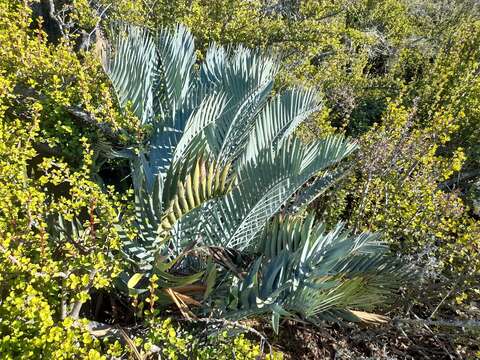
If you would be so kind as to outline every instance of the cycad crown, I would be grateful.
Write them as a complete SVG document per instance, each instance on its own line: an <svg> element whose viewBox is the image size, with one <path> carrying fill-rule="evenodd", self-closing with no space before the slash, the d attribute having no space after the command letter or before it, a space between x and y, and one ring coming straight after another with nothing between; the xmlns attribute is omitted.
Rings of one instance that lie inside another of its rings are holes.
<svg viewBox="0 0 480 360"><path fill-rule="evenodd" d="M320 101L314 90L292 89L271 96L278 65L272 58L242 47L227 49L214 45L208 49L200 66L196 58L193 37L183 25L154 33L138 27L120 25L115 29L112 47L105 56L105 68L111 79L121 106L129 108L153 130L142 150L121 152L130 158L135 192L139 237L125 243L125 253L136 271L160 273L172 279L173 266L184 274L194 270L217 269L199 255L201 249L223 249L254 259L251 268L234 270L235 260L223 262L222 284L231 284L229 301L221 311L234 317L271 311L276 330L280 315L303 318L312 321L339 316L350 319L358 319L346 306L366 307L382 300L389 285L384 276L391 275L395 266L383 256L383 248L369 235L350 238L338 227L329 233L310 216L304 222L292 216L277 218L278 213L294 213L304 208L342 174L331 169L355 149L356 145L340 136L329 136L306 145L294 136L294 129L320 108ZM209 292L220 283L209 271L204 277ZM352 296L360 300L352 303Z"/></svg>

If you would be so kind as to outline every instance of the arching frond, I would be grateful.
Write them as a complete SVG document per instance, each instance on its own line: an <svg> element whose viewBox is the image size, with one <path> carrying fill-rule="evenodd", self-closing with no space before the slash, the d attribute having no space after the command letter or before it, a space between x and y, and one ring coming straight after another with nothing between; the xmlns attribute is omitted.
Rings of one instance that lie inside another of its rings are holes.
<svg viewBox="0 0 480 360"><path fill-rule="evenodd" d="M157 65L161 74L161 82L164 88L163 94L159 94L165 100L161 110L175 120L175 114L183 105L186 100L190 95L190 91L193 84L192 77L194 76L193 71L193 67L196 61L194 42L192 34L182 25L177 25L175 29L164 28L159 33L156 39L159 63Z"/></svg>
<svg viewBox="0 0 480 360"><path fill-rule="evenodd" d="M340 225L327 233L323 224L314 224L313 216L309 216L303 221L289 217L274 220L259 246L262 255L252 266L247 275L239 284L234 286L228 315L234 318L252 314L272 313L274 321L273 327L278 329L278 319L280 315L316 322L323 320L336 320L361 321L352 309L371 309L380 302L385 302L387 294L398 286L400 280L408 276L408 272L400 273L402 266L397 260L387 257L385 253L387 248L378 242L378 237L370 234L363 234L353 237Z"/></svg>
<svg viewBox="0 0 480 360"><path fill-rule="evenodd" d="M111 80L119 101L121 107L126 107L129 103L133 112L144 123L148 122L155 115L153 107L157 70L156 66L158 59L155 43L155 38L148 30L134 26L128 26L119 24L112 29L114 36L112 40L112 46L106 48L103 57L103 62L105 70Z"/></svg>
<svg viewBox="0 0 480 360"><path fill-rule="evenodd" d="M285 143L277 150L263 149L254 161L247 163L238 174L238 185L234 187L230 193L209 206L200 219L187 218L183 221L198 225L200 220L203 235L206 242L217 245L236 248L242 250L249 248L256 235L261 232L268 221L310 178L324 169L338 162L353 151L355 146L339 137L331 137L306 147L300 141L294 139ZM314 151L318 151L318 157L310 156Z"/></svg>
<svg viewBox="0 0 480 360"><path fill-rule="evenodd" d="M295 128L320 108L317 94L312 90L306 90L292 89L284 92L271 99L263 108L256 120L254 129L249 135L248 144L246 148L242 162L254 161L262 149L278 146L292 134Z"/></svg>
<svg viewBox="0 0 480 360"><path fill-rule="evenodd" d="M243 150L255 122L255 118L268 98L273 86L275 76L278 70L278 64L273 60L249 49L240 47L230 51L220 51L218 56L214 56L211 52L207 53L207 58L201 70L200 82L205 78L211 79L211 87L223 89L229 99L228 106L223 116L209 128L209 145L221 163L231 162L236 159ZM218 64L225 64L221 69Z"/></svg>

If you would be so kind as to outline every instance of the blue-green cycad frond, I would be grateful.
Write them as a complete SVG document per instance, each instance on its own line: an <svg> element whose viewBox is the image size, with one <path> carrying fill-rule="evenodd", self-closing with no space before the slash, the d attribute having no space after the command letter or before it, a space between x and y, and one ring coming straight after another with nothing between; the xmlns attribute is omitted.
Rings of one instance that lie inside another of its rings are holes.
<svg viewBox="0 0 480 360"><path fill-rule="evenodd" d="M293 132L301 123L314 113L320 109L320 100L317 93L313 90L295 89L290 89L270 99L259 114L254 125L254 130L250 133L244 157L240 163L243 164L248 161L254 161L262 149L280 146Z"/></svg>
<svg viewBox="0 0 480 360"><path fill-rule="evenodd" d="M278 319L281 315L317 323L322 320L359 320L354 310L364 309L368 310L385 301L388 294L399 285L399 281L407 275L400 262L385 255L388 248L378 242L378 237L371 234L364 234L353 236L340 224L330 231L326 231L325 224L315 224L313 215L309 215L304 221L289 217L281 220L277 217L268 228L256 252L262 254L252 266L243 280L233 286L229 305L225 314L233 318L241 317L251 314L272 313L274 321L273 325L278 331Z"/></svg>
<svg viewBox="0 0 480 360"><path fill-rule="evenodd" d="M155 43L155 37L147 30L142 28L120 24L116 24L112 30L115 35L112 41L112 46L104 49L103 59L104 67L111 80L120 105L122 107L126 107L129 103L134 114L144 123L149 122L155 114L153 109L154 101L155 85L157 82L157 71L158 55Z"/></svg>
<svg viewBox="0 0 480 360"><path fill-rule="evenodd" d="M196 61L194 41L192 34L182 25L178 25L175 30L167 29L163 29L158 33L156 41L158 52L158 67L160 74L160 84L163 85L163 93L158 92L157 96L164 100L162 108L165 117L170 117L175 120L175 113L183 108L191 94L191 88L194 84L193 77L193 67Z"/></svg>
<svg viewBox="0 0 480 360"><path fill-rule="evenodd" d="M182 221L195 223L207 243L244 250L250 248L254 240L267 224L270 218L278 212L304 185L308 180L323 170L336 164L355 149L355 145L340 137L329 137L308 145L302 144L300 140L291 137L276 148L264 148L251 160L238 170L237 185L232 191L223 198L209 204L207 209L194 219L187 218Z"/></svg>
<svg viewBox="0 0 480 360"><path fill-rule="evenodd" d="M242 47L225 50L214 45L207 53L205 62L200 71L200 81L211 81L210 87L224 91L229 99L228 105L222 117L215 123L210 126L207 133L210 149L214 152L221 163L227 163L237 159L245 148L249 134L252 130L257 116L267 100L272 90L275 77L278 71L278 63L272 59L252 50Z"/></svg>

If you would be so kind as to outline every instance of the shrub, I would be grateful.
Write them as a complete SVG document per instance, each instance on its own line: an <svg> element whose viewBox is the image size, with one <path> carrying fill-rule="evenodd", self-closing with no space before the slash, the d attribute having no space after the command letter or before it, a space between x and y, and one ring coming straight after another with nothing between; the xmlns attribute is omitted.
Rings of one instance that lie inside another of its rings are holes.
<svg viewBox="0 0 480 360"><path fill-rule="evenodd" d="M0 222L0 259L2 270L0 277L0 352L4 358L63 357L88 356L99 359L99 343L92 338L81 323L74 324L82 305L89 297L90 288L106 288L120 270L117 254L120 244L113 226L117 221L119 198L111 191L105 191L91 179L95 155L90 145L97 143L98 133L93 129L85 129L76 125L66 110L68 106L81 105L91 109L114 127L119 114L109 102L108 87L95 85L100 68L91 55L86 55L81 63L66 42L57 47L49 46L44 33L31 28L31 12L27 4L0 0L0 41L2 45L0 51L0 192L2 198ZM74 234L55 231L60 218L67 227L79 221L85 230ZM101 97L103 106L98 106Z"/></svg>

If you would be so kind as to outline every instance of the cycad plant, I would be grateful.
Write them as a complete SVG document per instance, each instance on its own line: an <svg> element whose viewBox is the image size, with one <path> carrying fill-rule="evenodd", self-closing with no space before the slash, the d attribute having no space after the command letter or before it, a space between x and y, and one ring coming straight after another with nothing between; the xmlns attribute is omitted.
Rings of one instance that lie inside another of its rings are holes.
<svg viewBox="0 0 480 360"><path fill-rule="evenodd" d="M271 94L279 64L272 58L242 47L226 49L216 45L210 46L201 63L196 57L193 37L184 26L153 32L138 27L119 25L115 30L111 46L104 56L105 68L112 82L121 106L130 109L150 131L145 144L137 149L127 149L116 154L130 158L136 203L137 235L124 238L124 254L129 264L125 272L131 292L146 293L148 279L155 279L161 300L173 300L182 308L194 303L196 312L212 311L215 315L236 319L250 315L271 313L275 331L282 316L316 323L326 319L358 320L368 318L357 309L369 308L385 300L388 292L397 286L402 274L397 261L385 255L386 249L370 234L352 236L340 225L329 231L305 211L306 207L341 175L337 164L355 150L355 144L340 136L331 136L306 144L295 137L294 129L322 106L316 92L298 88Z"/></svg>

